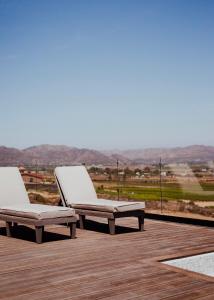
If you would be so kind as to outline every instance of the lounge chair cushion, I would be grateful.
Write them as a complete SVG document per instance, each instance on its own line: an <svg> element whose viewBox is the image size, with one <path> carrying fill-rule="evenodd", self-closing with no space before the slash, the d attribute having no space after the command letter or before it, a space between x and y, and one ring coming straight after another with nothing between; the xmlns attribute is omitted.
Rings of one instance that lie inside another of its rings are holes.
<svg viewBox="0 0 214 300"><path fill-rule="evenodd" d="M24 185L21 175L18 168L16 167L0 167L0 207L5 206L18 205L22 204L23 205L30 204L30 203L27 192Z"/></svg>
<svg viewBox="0 0 214 300"><path fill-rule="evenodd" d="M32 204L23 204L25 205L19 204L21 205L0 206L0 214L27 218L38 219L38 220L45 219L74 216L76 214L75 213L74 209L65 207L52 206L48 205Z"/></svg>
<svg viewBox="0 0 214 300"><path fill-rule="evenodd" d="M85 167L81 166L75 166L71 167L57 167L55 170L55 175L57 179L59 187L60 187L60 193L64 193L61 196L65 201L67 205L71 205L75 203L81 204L89 201L90 204L92 198L93 199L97 199L97 195L90 177Z"/></svg>
<svg viewBox="0 0 214 300"><path fill-rule="evenodd" d="M144 209L145 208L145 204L143 201L142 203L138 202L118 201L102 199L96 199L90 202L88 201L84 203L75 203L70 206L77 209L84 209L100 211L107 212L121 212Z"/></svg>

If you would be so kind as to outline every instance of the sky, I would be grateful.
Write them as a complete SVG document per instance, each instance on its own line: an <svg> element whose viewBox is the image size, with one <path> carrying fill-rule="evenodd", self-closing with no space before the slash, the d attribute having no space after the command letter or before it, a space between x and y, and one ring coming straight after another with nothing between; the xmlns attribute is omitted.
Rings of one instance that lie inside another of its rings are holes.
<svg viewBox="0 0 214 300"><path fill-rule="evenodd" d="M171 147L197 144L214 145L214 10L214 1L210 0L110 0L106 1L94 0L0 0L0 145L21 148L41 144L63 144L80 148L107 149L128 149L154 147Z"/></svg>

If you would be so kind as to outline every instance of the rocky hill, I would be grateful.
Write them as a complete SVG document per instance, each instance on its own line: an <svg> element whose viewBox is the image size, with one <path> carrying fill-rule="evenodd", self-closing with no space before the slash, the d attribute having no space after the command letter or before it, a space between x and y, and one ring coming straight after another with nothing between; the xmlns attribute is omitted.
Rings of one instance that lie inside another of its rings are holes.
<svg viewBox="0 0 214 300"><path fill-rule="evenodd" d="M119 160L123 165L150 163L158 163L161 156L164 163L187 162L204 162L214 160L214 146L209 146L197 145L185 147L169 148L157 148L143 149L119 151L120 150L106 151L101 152L89 149L82 149L60 145L38 145L40 146L35 146L21 150L14 148L9 148L4 146L0 146L0 165L5 166L10 165L10 166L26 164L31 165L68 165L85 163L87 165L98 164L107 165L116 165L116 161Z"/></svg>
<svg viewBox="0 0 214 300"><path fill-rule="evenodd" d="M88 165L95 164L110 164L114 163L114 159L100 152L95 150L74 148L66 146L54 145L42 145L38 146L34 146L23 150L19 150L14 148L0 147L0 166L9 165L33 164L44 165L57 165L80 164L84 163Z"/></svg>
<svg viewBox="0 0 214 300"><path fill-rule="evenodd" d="M131 160L135 163L157 163L161 157L165 163L186 162L204 162L214 160L214 146L194 145L185 147L167 148L151 148L145 149L129 150L116 152Z"/></svg>

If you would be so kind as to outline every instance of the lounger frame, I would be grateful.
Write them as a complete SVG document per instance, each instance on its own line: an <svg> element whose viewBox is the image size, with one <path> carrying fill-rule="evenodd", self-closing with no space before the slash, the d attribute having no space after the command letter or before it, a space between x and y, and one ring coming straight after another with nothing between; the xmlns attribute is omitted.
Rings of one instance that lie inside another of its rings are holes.
<svg viewBox="0 0 214 300"><path fill-rule="evenodd" d="M75 208L75 212L79 215L80 228L84 230L84 225L85 217L88 216L92 216L106 218L108 219L109 233L112 235L116 234L115 233L115 222L117 218L130 217L134 217L138 218L138 225L139 231L143 231L144 229L144 220L145 214L144 210L136 210L120 212L107 212L84 209L81 209Z"/></svg>
<svg viewBox="0 0 214 300"><path fill-rule="evenodd" d="M36 242L40 244L41 242L42 244L42 239L44 230L44 226L47 225L63 224L67 223L70 229L70 238L74 239L76 236L76 222L77 220L75 216L67 217L50 218L46 219L38 219L26 218L17 216L2 214L0 214L0 220L2 220L6 222L6 233L8 237L12 236L12 224L14 225L13 226L17 226L18 223L31 225L35 226L36 238Z"/></svg>
<svg viewBox="0 0 214 300"><path fill-rule="evenodd" d="M138 225L139 231L143 231L144 229L144 223L145 213L144 209L137 210L133 210L121 212L109 212L94 210L76 208L68 204L66 200L65 199L64 194L61 187L58 179L56 175L55 176L55 177L58 189L60 193L61 199L61 203L63 206L70 207L75 209L75 213L79 215L79 217L80 229L84 229L84 223L86 216L92 216L106 218L108 219L109 233L112 235L116 234L115 233L115 222L116 218L129 217L137 217L138 219Z"/></svg>

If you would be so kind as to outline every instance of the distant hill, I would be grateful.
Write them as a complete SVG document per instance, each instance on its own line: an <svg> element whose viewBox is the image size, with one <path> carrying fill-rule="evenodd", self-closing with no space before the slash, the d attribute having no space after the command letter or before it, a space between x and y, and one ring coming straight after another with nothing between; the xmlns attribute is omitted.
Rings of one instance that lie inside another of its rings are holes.
<svg viewBox="0 0 214 300"><path fill-rule="evenodd" d="M0 164L1 166L8 165L17 165L17 161L19 163L28 163L28 157L25 156L23 152L23 151L13 148L8 148L4 146L0 146Z"/></svg>
<svg viewBox="0 0 214 300"><path fill-rule="evenodd" d="M102 152L89 149L82 149L60 145L38 145L40 146L35 146L21 150L14 148L9 148L4 146L0 146L0 165L3 166L9 165L11 166L27 164L32 165L38 164L39 165L68 165L85 163L87 165L98 164L107 165L116 165L117 158L123 165L154 163L158 163L160 156L164 163L187 162L205 162L210 160L214 160L214 147L212 146L195 145L186 147L168 148L155 148L119 151L121 150L105 151Z"/></svg>
<svg viewBox="0 0 214 300"><path fill-rule="evenodd" d="M205 162L210 160L214 160L214 146L195 145L185 147L167 148L152 148L132 150L118 151L113 151L129 159L134 163L157 163L161 157L165 163L186 162ZM108 154L107 152L104 154ZM112 153L109 154L112 155Z"/></svg>
<svg viewBox="0 0 214 300"><path fill-rule="evenodd" d="M88 165L95 164L111 164L116 163L114 159L110 157L105 155L99 151L87 149L81 149L58 145L42 145L38 146L34 146L23 150L19 150L14 148L0 147L0 166L9 165L31 164L46 165L80 164L84 163Z"/></svg>

